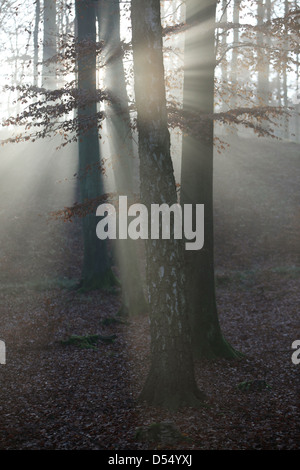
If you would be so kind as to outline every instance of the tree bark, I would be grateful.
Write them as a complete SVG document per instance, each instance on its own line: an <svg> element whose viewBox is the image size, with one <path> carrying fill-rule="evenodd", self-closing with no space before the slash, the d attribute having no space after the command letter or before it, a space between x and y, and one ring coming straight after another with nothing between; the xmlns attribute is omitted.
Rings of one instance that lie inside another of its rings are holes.
<svg viewBox="0 0 300 470"><path fill-rule="evenodd" d="M151 364L150 371L140 397L150 404L175 409L183 405L198 406L205 396L198 389L195 381L184 290L183 259L184 246L181 240L174 240L171 235L171 240L146 240L147 272L147 282L149 301L151 337ZM141 183L141 199L150 212L151 204L166 203L170 205L177 202L177 195L170 150L170 137L167 124L167 119L162 48L162 33L159 0L132 0L132 37L134 64L135 92L137 111L137 125L138 129Z"/></svg>
<svg viewBox="0 0 300 470"><path fill-rule="evenodd" d="M204 204L204 247L198 251L185 251L185 267L189 317L191 326L193 351L195 359L205 357L209 358L222 357L228 358L237 357L238 353L223 338L218 318L215 290L214 267L213 197L213 196L213 123L211 119L200 132L201 138L197 139L191 136L183 136L181 184L181 204ZM216 1L212 0L202 1L200 6L198 0L187 0L187 22L192 26L186 35L185 52L184 89L184 110L204 114L212 114L214 107L214 78L215 60L214 41Z"/></svg>

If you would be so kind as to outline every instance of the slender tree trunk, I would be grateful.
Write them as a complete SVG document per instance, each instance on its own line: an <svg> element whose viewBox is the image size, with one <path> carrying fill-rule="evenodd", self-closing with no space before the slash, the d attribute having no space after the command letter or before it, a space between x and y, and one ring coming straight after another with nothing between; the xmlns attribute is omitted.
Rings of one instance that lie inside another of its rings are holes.
<svg viewBox="0 0 300 470"><path fill-rule="evenodd" d="M194 358L207 357L223 357L230 358L238 355L222 336L218 318L215 291L214 266L213 200L213 120L205 124L205 129L201 130L199 139L189 136L183 136L181 187L181 204L204 204L204 247L198 251L185 251L185 259L186 285ZM185 52L184 100L183 106L186 111L191 111L201 114L212 114L214 107L214 74L215 62L214 41L216 0L208 0L202 1L200 6L198 0L187 0L187 21L190 25L195 24L186 35ZM197 57L202 59L197 61Z"/></svg>
<svg viewBox="0 0 300 470"><path fill-rule="evenodd" d="M133 202L134 184L134 152L126 86L120 38L120 9L119 0L102 0L99 4L98 13L99 39L104 41L103 61L106 65L105 84L113 100L106 106L107 126L110 137L110 143L115 180L118 194L127 196L129 204ZM119 261L123 298L123 304L121 312L127 312L131 315L136 315L140 313L145 313L147 309L138 262L136 242L129 238L125 240L116 240L118 263Z"/></svg>
<svg viewBox="0 0 300 470"><path fill-rule="evenodd" d="M299 55L297 52L296 61L297 65L296 66L296 95L297 103L295 111L296 111L295 118L296 131L295 134L296 142L300 142L300 121L299 117L300 111L300 100L299 79ZM298 8L298 4L297 0L296 0L294 5L296 10Z"/></svg>
<svg viewBox="0 0 300 470"><path fill-rule="evenodd" d="M222 62L221 67L222 80L227 86L228 76L228 67L227 60L226 56L225 56ZM222 3L222 9L223 13L222 18L222 23L226 24L228 20L228 16L227 12L228 6L227 7L228 0L223 0ZM222 38L221 43L222 48L222 52L226 50L227 44L227 40L226 31L223 30Z"/></svg>
<svg viewBox="0 0 300 470"><path fill-rule="evenodd" d="M35 19L35 24L33 36L34 55L33 64L33 78L34 76L33 82L34 86L38 86L38 54L39 50L38 45L38 37L40 21L40 0L36 0Z"/></svg>
<svg viewBox="0 0 300 470"><path fill-rule="evenodd" d="M181 240L174 240L171 235L171 240L147 240L146 244L148 293L149 299L151 338L151 368L142 392L140 398L151 404L175 409L182 405L198 406L203 398L203 394L198 389L195 382L184 290L183 259L184 246ZM159 0L132 0L132 35L134 63L135 91L139 140L140 171L141 177L141 199L150 212L151 204L165 203L171 205L177 202L176 187L170 151L170 137L167 124L167 119L162 48L162 32Z"/></svg>
<svg viewBox="0 0 300 470"><path fill-rule="evenodd" d="M265 3L261 0L257 4L257 24L258 28L256 38L257 36L257 65L258 69L257 92L258 102L259 106L268 106L269 82L269 66L268 41L264 39L263 27L265 16L267 20L270 13L270 1Z"/></svg>
<svg viewBox="0 0 300 470"><path fill-rule="evenodd" d="M288 51L288 45L287 32L287 28L286 26L285 36L286 40L284 45L285 49L285 60L283 72L283 100L284 106L287 110L288 106L288 92L287 77L287 73ZM284 137L287 138L289 137L289 122L287 117L284 117ZM289 4L288 0L285 0L284 4L285 6L285 16L288 15L289 11Z"/></svg>
<svg viewBox="0 0 300 470"><path fill-rule="evenodd" d="M56 0L44 0L44 7L43 20L44 24L43 47L43 61L42 82L43 86L52 89L56 87L56 67L55 62L50 62L48 61L56 56L57 31L56 20Z"/></svg>
<svg viewBox="0 0 300 470"><path fill-rule="evenodd" d="M267 86L266 90L267 94L267 104L269 104L270 96L270 54L269 50L270 50L272 44L270 35L268 35L266 39L267 52L266 53L267 58L266 67L266 74ZM271 0L266 0L266 6L265 15L267 22L271 22L272 14L272 7Z"/></svg>
<svg viewBox="0 0 300 470"><path fill-rule="evenodd" d="M96 113L97 113L96 90L96 2L92 0L76 0L77 38L79 50L77 58L77 69L78 87L80 94L80 102L78 106L78 119L81 128L78 147L79 155L80 183L81 197L82 201L95 198L100 196L104 193L101 174L99 170L100 156L99 140ZM90 214L83 218L84 259L82 272L81 289L86 290L110 286L114 281L114 277L111 271L107 249L107 242L97 238L96 231L97 220L95 214Z"/></svg>
<svg viewBox="0 0 300 470"><path fill-rule="evenodd" d="M13 80L16 85L20 82L18 81L19 61L20 54L19 41L19 30L17 26L16 18L14 18L15 27L15 31L16 31L15 35L14 54L15 55L14 62L14 67ZM20 102L19 98L20 96L20 92L17 88L16 92L17 96L16 103L16 113L19 114L20 112Z"/></svg>
<svg viewBox="0 0 300 470"><path fill-rule="evenodd" d="M236 96L238 91L238 57L239 35L239 28L240 6L241 0L234 0L233 18L233 22L235 26L233 32L233 45L231 65L231 72L232 92L233 94L231 102L231 107L234 108L238 106L237 100Z"/></svg>
<svg viewBox="0 0 300 470"><path fill-rule="evenodd" d="M271 44L270 37L265 36L264 20L271 21L271 4L270 0L260 0L257 5L257 26L258 28L256 37L257 43L257 68L258 72L257 79L257 94L258 106L269 106L269 91L270 93L269 74L270 70L269 63L269 48ZM260 126L267 128L270 126L267 120L263 120Z"/></svg>
<svg viewBox="0 0 300 470"><path fill-rule="evenodd" d="M299 143L300 143L300 106L299 102L298 102L295 107L295 141ZM297 95L299 98L299 88L297 85Z"/></svg>
<svg viewBox="0 0 300 470"><path fill-rule="evenodd" d="M279 71L276 75L276 90L277 88L276 102L277 106L282 106L281 91L281 80Z"/></svg>

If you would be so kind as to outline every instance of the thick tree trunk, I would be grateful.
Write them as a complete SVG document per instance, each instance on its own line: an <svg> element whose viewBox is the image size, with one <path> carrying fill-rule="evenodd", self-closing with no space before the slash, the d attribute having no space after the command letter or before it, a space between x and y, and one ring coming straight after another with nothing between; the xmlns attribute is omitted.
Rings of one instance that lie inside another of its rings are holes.
<svg viewBox="0 0 300 470"><path fill-rule="evenodd" d="M173 240L171 235L171 240L147 240L146 246L147 266L147 276L150 316L151 340L151 368L140 398L151 404L175 409L183 405L198 406L203 398L203 394L198 389L195 382L184 290L184 278L182 270L184 245L181 240ZM139 142L141 185L141 199L150 212L151 204L166 203L170 205L177 202L177 195L170 150L170 137L167 125L167 120L162 47L162 33L159 0L132 0L132 37L134 61L135 93L138 114L137 119Z"/></svg>
<svg viewBox="0 0 300 470"><path fill-rule="evenodd" d="M104 41L103 61L106 65L105 84L113 100L106 106L107 126L110 137L110 143L116 187L119 195L127 195L129 204L133 201L134 185L134 154L131 125L128 104L128 99L120 38L120 9L119 0L102 0L99 4L98 13L99 39ZM147 312L147 305L145 300L139 267L136 246L136 242L129 238L125 240L116 240L117 256L120 270L123 298L122 312L126 312L130 315L135 315Z"/></svg>
<svg viewBox="0 0 300 470"><path fill-rule="evenodd" d="M51 59L55 57L56 53L57 34L56 17L56 0L44 0L44 6L43 21L44 25L43 46L43 60L42 83L45 88L52 89L56 87L56 69L55 62L47 62Z"/></svg>
<svg viewBox="0 0 300 470"><path fill-rule="evenodd" d="M200 132L201 138L197 139L191 136L183 136L181 187L181 204L204 204L204 246L200 251L185 251L185 266L188 307L192 336L194 358L209 357L223 357L230 358L238 355L222 336L217 311L215 291L214 266L213 200L213 121L209 121ZM186 33L185 54L184 99L183 109L201 114L213 114L214 94L214 73L215 63L214 40L216 1L212 0L202 1L200 6L198 0L187 0L187 22L194 26Z"/></svg>
<svg viewBox="0 0 300 470"><path fill-rule="evenodd" d="M100 196L104 193L101 175L99 168L100 158L99 139L96 115L97 111L96 92L96 50L95 46L96 40L96 2L92 0L77 0L75 4L76 8L77 28L77 39L79 47L77 59L77 67L78 87L80 94L80 102L78 106L78 120L81 127L78 146L79 156L80 182L81 197L82 201L95 198ZM108 287L115 281L111 271L107 249L107 242L97 238L96 231L97 220L95 213L83 217L84 258L80 288L84 290ZM89 47L83 46L88 43Z"/></svg>

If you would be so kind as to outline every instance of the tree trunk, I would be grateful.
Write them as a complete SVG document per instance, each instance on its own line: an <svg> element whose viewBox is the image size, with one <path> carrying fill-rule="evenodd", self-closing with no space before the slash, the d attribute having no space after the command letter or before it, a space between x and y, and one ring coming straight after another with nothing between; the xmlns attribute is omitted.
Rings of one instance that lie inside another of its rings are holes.
<svg viewBox="0 0 300 470"><path fill-rule="evenodd" d="M146 240L147 272L147 281L150 316L151 342L151 368L142 392L139 398L153 405L176 409L181 405L198 406L204 397L197 387L195 380L184 291L183 260L184 245L181 240L174 240L171 235L171 240ZM137 111L137 123L139 138L139 147L142 201L150 211L151 204L165 203L171 205L177 202L177 195L170 150L170 137L167 125L166 103L162 46L162 33L159 0L132 0L132 37L134 64L135 92Z"/></svg>
<svg viewBox="0 0 300 470"><path fill-rule="evenodd" d="M228 74L228 69L227 58L226 55L222 61L221 68L221 74L223 83L227 88ZM222 23L226 24L228 20L228 16L227 12L228 8L227 0L223 0L222 3L222 9L223 13L222 18ZM223 29L222 36L221 44L222 48L222 52L226 50L227 46L227 32Z"/></svg>
<svg viewBox="0 0 300 470"><path fill-rule="evenodd" d="M231 65L231 74L232 90L232 94L231 107L235 109L238 105L236 97L238 92L238 58L239 36L239 28L240 6L241 0L234 0L233 17L233 22L235 26L233 32L233 45ZM235 131L236 129L234 125Z"/></svg>
<svg viewBox="0 0 300 470"><path fill-rule="evenodd" d="M49 89L54 89L56 86L56 67L55 62L49 62L49 60L54 58L56 55L57 32L56 21L56 0L44 0L44 9L43 20L44 24L43 47L43 61L42 82L43 86Z"/></svg>
<svg viewBox="0 0 300 470"><path fill-rule="evenodd" d="M110 137L110 143L116 187L119 195L127 195L129 204L133 201L134 185L134 152L126 86L120 38L120 9L119 0L102 0L99 5L98 12L99 39L104 41L103 61L106 65L105 84L113 100L106 106L107 126ZM121 312L128 312L130 316L147 312L147 305L145 299L138 262L136 242L129 238L125 240L116 240L117 258L119 263L123 297Z"/></svg>
<svg viewBox="0 0 300 470"><path fill-rule="evenodd" d="M96 113L97 113L96 88L96 2L92 0L76 0L77 40L79 49L77 59L77 71L78 87L80 95L80 102L78 106L78 117L80 128L80 132L78 148L79 153L80 187L82 201L93 199L102 195L104 191L101 173L99 169L100 156L99 140ZM115 280L110 268L107 246L107 241L98 239L96 233L96 226L98 221L95 214L89 214L83 218L83 230L84 256L81 282L80 286L82 290L101 288L110 286ZM84 47L88 42L90 47Z"/></svg>
<svg viewBox="0 0 300 470"><path fill-rule="evenodd" d="M296 126L295 136L296 142L300 143L300 118L299 120L300 114L300 101L297 101L300 99L299 80L299 54L297 51L296 60L296 96L297 102L295 111L295 128ZM296 10L298 8L298 4L297 0L295 0L295 4L294 6Z"/></svg>
<svg viewBox="0 0 300 470"><path fill-rule="evenodd" d="M287 30L288 28L286 26L285 37L284 47L285 49L285 60L283 72L283 100L284 106L287 110L288 106L288 94L287 73L288 51L288 41L287 34L288 34ZM284 116L284 137L287 138L289 137L289 122L288 117ZM288 0L285 0L284 4L285 6L285 16L287 16L289 12L289 4Z"/></svg>
<svg viewBox="0 0 300 470"><path fill-rule="evenodd" d="M258 73L257 90L258 106L268 106L269 82L269 56L267 46L267 42L264 38L263 29L264 19L270 12L270 5L264 5L263 0L260 0L257 5L257 24L258 28L257 35L257 63Z"/></svg>
<svg viewBox="0 0 300 470"><path fill-rule="evenodd" d="M39 52L38 45L38 37L40 21L40 0L36 0L35 17L35 24L33 36L34 57L33 60L33 82L34 86L38 86L38 50Z"/></svg>
<svg viewBox="0 0 300 470"><path fill-rule="evenodd" d="M192 336L194 358L209 357L207 358L222 357L230 358L238 355L222 336L218 318L215 291L214 266L213 200L213 121L211 120L200 133L202 138L197 139L191 136L183 136L181 187L181 204L204 204L204 247L198 251L185 251L185 266L188 307ZM214 98L214 76L215 60L214 41L216 0L206 0L201 3L200 9L198 0L187 0L187 23L195 25L186 33L185 54L184 97L183 109L201 114L213 114ZM202 59L197 61L197 57Z"/></svg>

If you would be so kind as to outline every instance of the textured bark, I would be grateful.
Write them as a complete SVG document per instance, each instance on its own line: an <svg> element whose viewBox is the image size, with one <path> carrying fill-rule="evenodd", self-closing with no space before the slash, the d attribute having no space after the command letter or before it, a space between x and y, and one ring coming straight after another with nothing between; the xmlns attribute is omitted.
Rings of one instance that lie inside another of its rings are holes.
<svg viewBox="0 0 300 470"><path fill-rule="evenodd" d="M126 88L125 75L121 50L120 35L120 11L119 0L102 0L99 4L98 11L99 40L104 40L103 61L106 65L105 85L109 92L112 100L106 107L107 123L108 132L110 136L110 143L116 187L119 195L126 195L130 204L133 199L134 187L134 153L130 118L128 106L128 97ZM123 298L122 312L126 311L130 315L135 315L147 312L147 308L141 278L136 247L136 242L129 238L125 240L116 240L117 257L120 269Z"/></svg>
<svg viewBox="0 0 300 470"><path fill-rule="evenodd" d="M97 107L96 100L90 99L96 93L96 50L93 46L96 41L96 2L91 0L77 0L75 4L76 8L77 30L77 43L88 41L92 44L88 51L84 47L84 53L78 53L77 62L77 71L78 87L80 94L80 102L78 106L78 118L81 126L88 124L87 129L81 130L78 144L80 177L80 188L82 201L95 198L103 194L103 183L99 169L100 155L99 140L96 117ZM96 227L98 220L94 214L83 217L83 228L84 256L82 272L82 278L80 286L83 290L92 289L110 286L114 281L114 277L111 271L107 249L107 242L96 238Z"/></svg>
<svg viewBox="0 0 300 470"><path fill-rule="evenodd" d="M43 21L44 25L43 46L43 65L42 78L43 86L50 89L55 88L56 84L56 69L55 62L45 62L55 57L56 53L57 34L56 17L56 0L44 0L44 6Z"/></svg>
<svg viewBox="0 0 300 470"><path fill-rule="evenodd" d="M185 262L186 284L189 314L192 336L193 351L195 358L206 357L236 357L237 353L231 347L222 336L218 318L215 290L214 267L213 199L213 121L205 126L200 140L190 136L183 136L181 187L181 204L204 204L204 247L198 251L185 251ZM186 36L185 51L184 102L184 110L200 113L212 113L214 100L214 70L215 66L214 37L216 2L211 0L202 1L200 9L198 0L187 0L187 22L195 25ZM202 59L197 61L197 57Z"/></svg>
<svg viewBox="0 0 300 470"><path fill-rule="evenodd" d="M184 290L184 278L182 270L184 244L179 240L170 240L147 240L146 246L147 266L147 283L149 299L151 337L151 368L140 398L151 404L175 409L183 405L198 406L204 396L198 389L195 382ZM137 120L138 128L142 202L149 208L152 203L166 203L170 205L177 202L176 188L170 151L170 137L167 125L167 120L162 47L162 33L159 0L132 0L132 35L134 62L135 92L138 115Z"/></svg>

